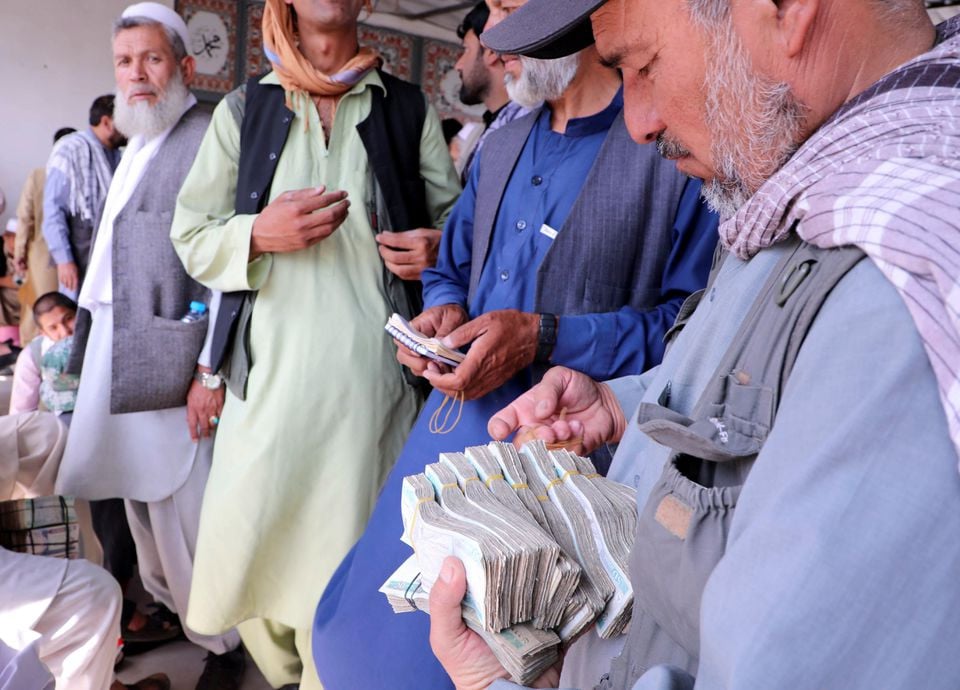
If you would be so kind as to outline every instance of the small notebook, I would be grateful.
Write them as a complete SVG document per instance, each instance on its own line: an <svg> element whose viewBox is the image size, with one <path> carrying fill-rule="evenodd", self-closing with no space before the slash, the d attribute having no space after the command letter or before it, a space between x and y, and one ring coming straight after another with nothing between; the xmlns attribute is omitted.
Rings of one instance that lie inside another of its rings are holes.
<svg viewBox="0 0 960 690"><path fill-rule="evenodd" d="M416 353L420 355L444 364L455 367L464 360L465 356L462 352L445 347L438 339L424 335L412 327L403 317L395 313L388 320L384 329L394 338Z"/></svg>

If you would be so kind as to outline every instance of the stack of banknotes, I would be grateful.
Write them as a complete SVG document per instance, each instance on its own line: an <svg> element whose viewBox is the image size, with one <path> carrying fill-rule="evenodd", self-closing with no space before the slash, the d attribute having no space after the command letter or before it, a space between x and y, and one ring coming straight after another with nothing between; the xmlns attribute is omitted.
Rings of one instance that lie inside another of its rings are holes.
<svg viewBox="0 0 960 690"><path fill-rule="evenodd" d="M447 556L457 556L465 565L468 589L462 606L465 623L484 638L515 681L528 685L557 660L561 649L593 623L603 639L622 634L628 626L633 597L626 564L636 529L635 491L599 476L591 462L567 450L548 450L540 440L525 444L519 452L510 444L498 443L468 448L462 453L441 453L438 462L426 466L423 473L404 478L401 499L405 541L415 552L380 588L396 612L427 610L429 593Z"/></svg>

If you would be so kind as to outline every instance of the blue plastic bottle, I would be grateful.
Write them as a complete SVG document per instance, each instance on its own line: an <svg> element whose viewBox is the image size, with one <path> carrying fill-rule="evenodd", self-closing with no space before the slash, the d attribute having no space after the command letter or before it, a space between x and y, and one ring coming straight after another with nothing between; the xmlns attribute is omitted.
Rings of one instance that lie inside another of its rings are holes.
<svg viewBox="0 0 960 690"><path fill-rule="evenodd" d="M181 322L188 323L202 320L207 318L207 307L204 303L197 301L190 301L189 310L180 320Z"/></svg>

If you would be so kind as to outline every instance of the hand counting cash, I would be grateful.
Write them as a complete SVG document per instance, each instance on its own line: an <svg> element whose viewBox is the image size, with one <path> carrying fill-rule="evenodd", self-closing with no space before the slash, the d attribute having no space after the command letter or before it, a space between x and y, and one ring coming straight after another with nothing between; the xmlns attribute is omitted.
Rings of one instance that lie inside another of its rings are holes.
<svg viewBox="0 0 960 690"><path fill-rule="evenodd" d="M512 445L496 442L466 449L464 453L444 453L422 473L405 477L400 499L404 526L403 539L415 552L380 588L396 612L426 610L429 593L447 556L454 555L464 562L468 589L462 605L465 623L483 637L515 681L527 685L558 659L559 649L595 622L599 636L607 638L622 634L628 626L633 597L627 570L628 555L637 526L634 490L600 477L590 461L566 450L548 450L541 441L527 443L519 453Z"/></svg>

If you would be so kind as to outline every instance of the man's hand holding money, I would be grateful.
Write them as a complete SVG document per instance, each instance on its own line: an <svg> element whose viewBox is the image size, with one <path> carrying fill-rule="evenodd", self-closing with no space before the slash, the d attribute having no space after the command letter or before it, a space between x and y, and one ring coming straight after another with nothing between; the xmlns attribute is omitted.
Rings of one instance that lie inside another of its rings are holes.
<svg viewBox="0 0 960 690"><path fill-rule="evenodd" d="M585 452L591 452L602 444L619 442L626 428L626 417L611 389L607 385L594 381L584 374L562 367L554 367L547 372L542 381L492 417L488 424L488 432L494 440L504 440L516 431L524 427L531 429L535 437L551 444L581 438Z"/></svg>
<svg viewBox="0 0 960 690"><path fill-rule="evenodd" d="M475 632L467 628L462 616L461 603L466 592L466 575L462 564L458 559L450 557L445 560L442 570L430 593L430 609L431 623L430 642L435 655L449 675L457 690L484 690L497 679L509 679L509 674L499 662L485 641ZM559 681L559 664L550 669L529 687L536 688L556 688Z"/></svg>

